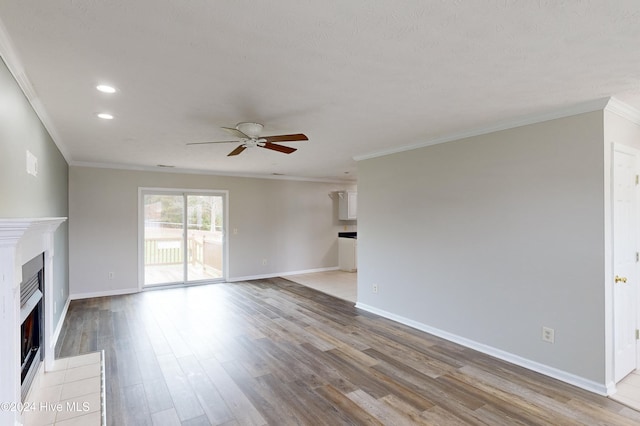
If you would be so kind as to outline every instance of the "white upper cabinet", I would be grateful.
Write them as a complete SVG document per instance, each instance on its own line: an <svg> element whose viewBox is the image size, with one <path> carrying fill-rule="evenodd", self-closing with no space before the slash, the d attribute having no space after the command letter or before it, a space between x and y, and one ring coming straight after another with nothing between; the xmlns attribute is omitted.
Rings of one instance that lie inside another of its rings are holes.
<svg viewBox="0 0 640 426"><path fill-rule="evenodd" d="M339 220L357 220L357 192L351 191L338 192L339 198Z"/></svg>

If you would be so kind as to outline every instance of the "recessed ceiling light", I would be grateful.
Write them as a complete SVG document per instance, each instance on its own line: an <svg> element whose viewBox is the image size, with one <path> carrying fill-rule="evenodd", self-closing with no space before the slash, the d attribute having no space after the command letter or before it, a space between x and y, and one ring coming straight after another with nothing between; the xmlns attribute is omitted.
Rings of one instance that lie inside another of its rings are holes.
<svg viewBox="0 0 640 426"><path fill-rule="evenodd" d="M109 120L113 119L114 117L113 115L106 113L98 113L97 116L102 119Z"/></svg>
<svg viewBox="0 0 640 426"><path fill-rule="evenodd" d="M103 84L96 86L96 89L104 93L115 93L116 91L117 90L113 87L108 85L101 85Z"/></svg>

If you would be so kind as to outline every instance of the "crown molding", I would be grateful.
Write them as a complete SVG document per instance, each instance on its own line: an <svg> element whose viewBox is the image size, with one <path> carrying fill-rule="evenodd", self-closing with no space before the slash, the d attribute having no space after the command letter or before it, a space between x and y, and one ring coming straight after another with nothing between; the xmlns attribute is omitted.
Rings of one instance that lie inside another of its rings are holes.
<svg viewBox="0 0 640 426"><path fill-rule="evenodd" d="M613 113L632 122L637 125L640 125L640 111L621 101L614 97L611 97L605 108L605 110Z"/></svg>
<svg viewBox="0 0 640 426"><path fill-rule="evenodd" d="M360 161L412 150L466 138L473 137L528 125L595 111L602 110L609 104L611 98L603 98L577 104L564 108L538 114L523 116L495 123L488 126L454 133L437 138L412 144L402 147L373 152L353 157L354 161Z"/></svg>
<svg viewBox="0 0 640 426"><path fill-rule="evenodd" d="M207 170L179 168L164 168L156 166L128 165L113 163L85 162L73 161L68 165L75 167L97 168L118 170L139 171L159 173L189 174L244 178L281 180L341 184L356 184L356 179L346 180L323 178L314 178L297 176L253 174L238 172L226 172Z"/></svg>
<svg viewBox="0 0 640 426"><path fill-rule="evenodd" d="M42 124L68 164L71 160L71 156L68 150L61 141L61 139L51 119L33 87L25 72L23 64L14 48L10 37L1 19L0 20L0 56L4 61L7 67L14 78Z"/></svg>

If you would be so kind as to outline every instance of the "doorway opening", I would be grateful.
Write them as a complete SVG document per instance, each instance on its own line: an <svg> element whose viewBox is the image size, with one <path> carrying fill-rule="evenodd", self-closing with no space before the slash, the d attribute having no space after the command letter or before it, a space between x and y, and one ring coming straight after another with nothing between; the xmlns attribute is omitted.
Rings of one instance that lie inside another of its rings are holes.
<svg viewBox="0 0 640 426"><path fill-rule="evenodd" d="M226 278L227 251L226 236L226 205L227 193L222 191L183 191L146 188L140 190L140 221L139 225L140 269L140 281L142 289L161 286L222 281Z"/></svg>

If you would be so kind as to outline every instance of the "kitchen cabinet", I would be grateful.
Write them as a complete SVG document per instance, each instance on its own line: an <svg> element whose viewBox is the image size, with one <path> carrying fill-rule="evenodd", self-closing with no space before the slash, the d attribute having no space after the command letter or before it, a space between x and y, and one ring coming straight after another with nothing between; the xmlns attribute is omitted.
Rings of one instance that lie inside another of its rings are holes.
<svg viewBox="0 0 640 426"><path fill-rule="evenodd" d="M357 192L351 191L344 191L338 193L339 197L339 220L356 220L357 216Z"/></svg>
<svg viewBox="0 0 640 426"><path fill-rule="evenodd" d="M357 271L357 238L338 238L339 242L339 269L343 271L352 272Z"/></svg>

